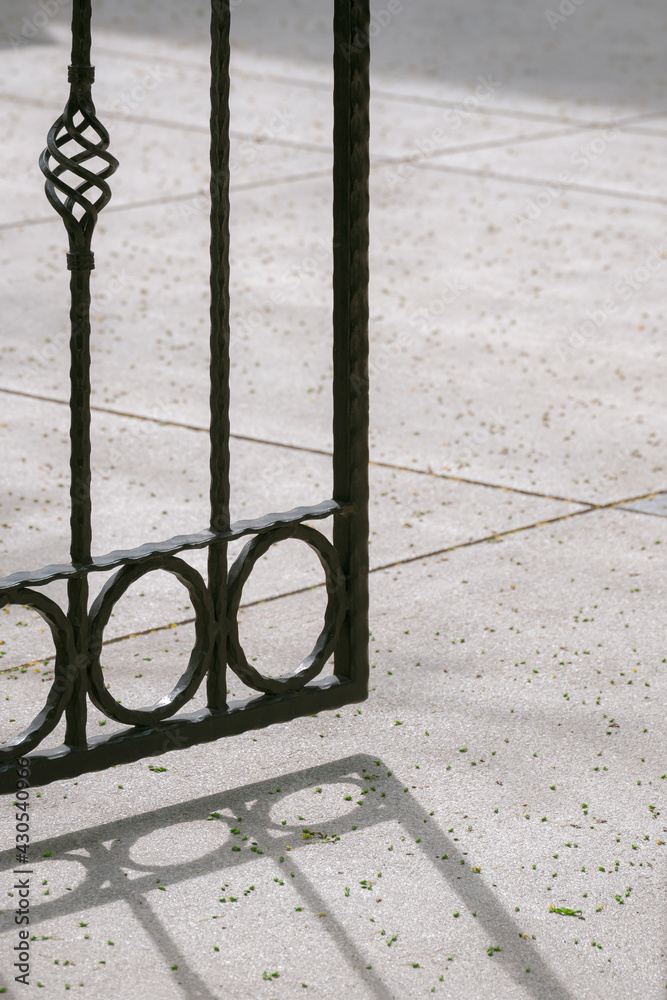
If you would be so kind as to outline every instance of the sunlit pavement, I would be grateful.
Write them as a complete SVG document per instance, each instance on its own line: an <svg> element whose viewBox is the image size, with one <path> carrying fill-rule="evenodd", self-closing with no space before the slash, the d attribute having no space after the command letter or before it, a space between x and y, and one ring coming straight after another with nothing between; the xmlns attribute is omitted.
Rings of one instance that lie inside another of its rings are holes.
<svg viewBox="0 0 667 1000"><path fill-rule="evenodd" d="M35 789L32 800L31 984L88 998L322 998L496 1000L657 1000L665 991L665 611L664 325L667 128L664 58L667 24L659 1L576 3L405 0L375 6L372 34L371 399L371 698L364 704ZM208 522L207 4L94 2L95 101L120 166L94 240L93 357L94 553L199 530ZM253 517L331 495L331 5L323 0L239 1L233 5L232 180L233 517ZM45 200L37 158L66 98L70 4L5 2L0 17L1 553L3 574L68 560L68 286L65 231ZM194 635L186 592L163 573L128 590L107 629L104 665L114 696L142 705L159 699L182 673ZM295 543L285 543L252 573L240 618L243 644L267 673L292 669L311 647L324 606L320 566ZM10 739L40 710L52 674L52 642L37 614L20 607L1 612L1 739ZM0 986L15 998L14 809L6 798L2 819ZM91 736L116 725L91 708ZM231 674L230 698L249 694ZM62 725L44 745L61 743Z"/></svg>

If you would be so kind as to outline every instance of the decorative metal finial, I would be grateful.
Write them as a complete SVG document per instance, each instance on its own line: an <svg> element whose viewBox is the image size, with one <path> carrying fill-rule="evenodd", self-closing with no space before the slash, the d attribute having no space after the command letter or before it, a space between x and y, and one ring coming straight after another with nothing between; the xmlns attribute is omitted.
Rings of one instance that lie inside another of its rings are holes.
<svg viewBox="0 0 667 1000"><path fill-rule="evenodd" d="M91 91L95 73L90 63L90 32L91 0L74 0L72 62L69 68L70 95L63 113L48 132L47 147L41 154L39 164L46 178L45 191L48 200L62 218L68 233L70 246L67 261L69 270L93 270L94 256L91 249L91 242L98 215L111 198L111 190L106 181L118 168L118 160L108 152L109 134L97 117ZM107 165L96 174L84 165L90 160L102 161ZM80 183L73 187L63 175L68 174L80 179ZM70 143L74 143L79 151L63 150ZM99 192L96 199L87 196L91 190Z"/></svg>

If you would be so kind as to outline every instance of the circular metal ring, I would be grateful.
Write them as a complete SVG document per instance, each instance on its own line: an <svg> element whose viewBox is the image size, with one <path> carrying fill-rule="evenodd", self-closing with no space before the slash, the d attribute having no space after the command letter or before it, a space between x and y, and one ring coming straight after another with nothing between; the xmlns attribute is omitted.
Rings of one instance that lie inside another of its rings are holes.
<svg viewBox="0 0 667 1000"><path fill-rule="evenodd" d="M85 662L77 658L73 629L65 614L57 604L45 595L27 588L19 587L4 594L0 602L0 609L8 604L32 607L50 627L56 651L53 680L44 706L28 727L0 749L0 759L20 756L35 748L57 725L71 695L74 681Z"/></svg>
<svg viewBox="0 0 667 1000"><path fill-rule="evenodd" d="M257 536L247 544L231 568L228 579L228 602L227 611L228 633L228 661L231 668L247 686L267 694L278 694L300 689L320 672L333 652L347 609L347 590L338 555L334 547L321 532L303 524L296 524L275 529ZM324 626L311 652L293 673L277 678L267 678L248 662L240 643L237 618L243 588L255 564L273 544L288 539L303 540L316 553L325 572L328 599L324 619Z"/></svg>
<svg viewBox="0 0 667 1000"><path fill-rule="evenodd" d="M90 697L97 708L110 718L122 723L144 726L159 722L173 714L195 694L210 664L216 635L212 601L201 575L184 561L173 556L156 555L137 565L125 565L103 588L93 604L90 613ZM105 686L100 659L104 631L114 605L132 584L148 573L161 569L174 575L188 590L195 613L195 643L186 669L171 692L153 706L135 709L125 707L115 700Z"/></svg>

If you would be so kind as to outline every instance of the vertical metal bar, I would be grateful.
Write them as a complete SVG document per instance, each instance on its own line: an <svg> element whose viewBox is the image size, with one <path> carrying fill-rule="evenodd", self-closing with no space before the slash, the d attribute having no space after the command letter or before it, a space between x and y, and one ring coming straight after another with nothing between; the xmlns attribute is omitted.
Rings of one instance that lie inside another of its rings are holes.
<svg viewBox="0 0 667 1000"><path fill-rule="evenodd" d="M369 417L368 350L369 86L369 36L370 16L368 0L335 0L334 27L334 292L333 326L334 330L334 456L333 465L334 499L354 504L350 512L334 521L334 543L340 556L349 591L349 612L335 655L335 674L352 679L361 697L366 697L368 686L368 441Z"/></svg>
<svg viewBox="0 0 667 1000"><path fill-rule="evenodd" d="M210 250L211 260L210 407L211 413L210 498L212 531L220 531L229 527L229 463L229 378L230 374L229 347L230 332L229 267L229 115L230 4L227 0L212 0L211 39L211 241ZM220 710L226 707L226 631L227 543L210 545L208 563L209 584L220 629L207 682L208 707L212 710Z"/></svg>
<svg viewBox="0 0 667 1000"><path fill-rule="evenodd" d="M90 67L91 39L91 27L92 5L91 0L74 0L72 16L72 65L78 67Z"/></svg>
<svg viewBox="0 0 667 1000"><path fill-rule="evenodd" d="M84 266L70 258L71 273L70 286L71 299L70 320L71 325L70 346L70 438L71 558L73 565L90 563L92 540L90 408L90 277L93 260L91 253L81 261ZM66 744L76 746L86 741L87 706L86 696L88 580L86 576L68 581L68 616L74 628L78 661L73 667L77 672L72 697L66 709ZM70 75L72 90L81 86L82 70L90 68L91 32L91 0L74 0L72 19L72 54Z"/></svg>
<svg viewBox="0 0 667 1000"><path fill-rule="evenodd" d="M70 315L71 332L70 337L70 436L71 446L70 459L71 481L70 486L71 508L71 562L80 565L89 563L91 559L92 534L91 517L92 511L91 502L90 381L90 270L73 270L70 279L71 304Z"/></svg>
<svg viewBox="0 0 667 1000"><path fill-rule="evenodd" d="M73 564L88 564L91 559L92 530L91 525L90 392L90 271L71 271L70 404L70 435L71 559ZM87 714L86 693L88 577L81 577L68 581L68 616L74 628L78 658L75 668L77 673L72 696L66 711L66 745L78 745L85 742Z"/></svg>

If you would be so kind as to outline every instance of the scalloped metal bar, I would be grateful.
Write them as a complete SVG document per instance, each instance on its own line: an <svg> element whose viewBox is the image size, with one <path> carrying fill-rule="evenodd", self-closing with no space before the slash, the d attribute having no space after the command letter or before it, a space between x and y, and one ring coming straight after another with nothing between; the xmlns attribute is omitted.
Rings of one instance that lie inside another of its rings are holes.
<svg viewBox="0 0 667 1000"><path fill-rule="evenodd" d="M352 505L328 500L311 507L297 507L287 512L268 514L256 519L236 521L227 530L218 532L204 531L194 534L177 536L158 542L147 543L129 550L116 550L99 557L94 557L90 563L80 566L69 564L51 565L35 571L18 572L0 580L0 598L8 591L25 586L43 586L57 580L81 577L93 572L109 571L121 566L143 561L155 555L172 555L182 551L205 548L220 542L228 542L250 534L260 534L285 526L311 520L319 520L351 510Z"/></svg>

